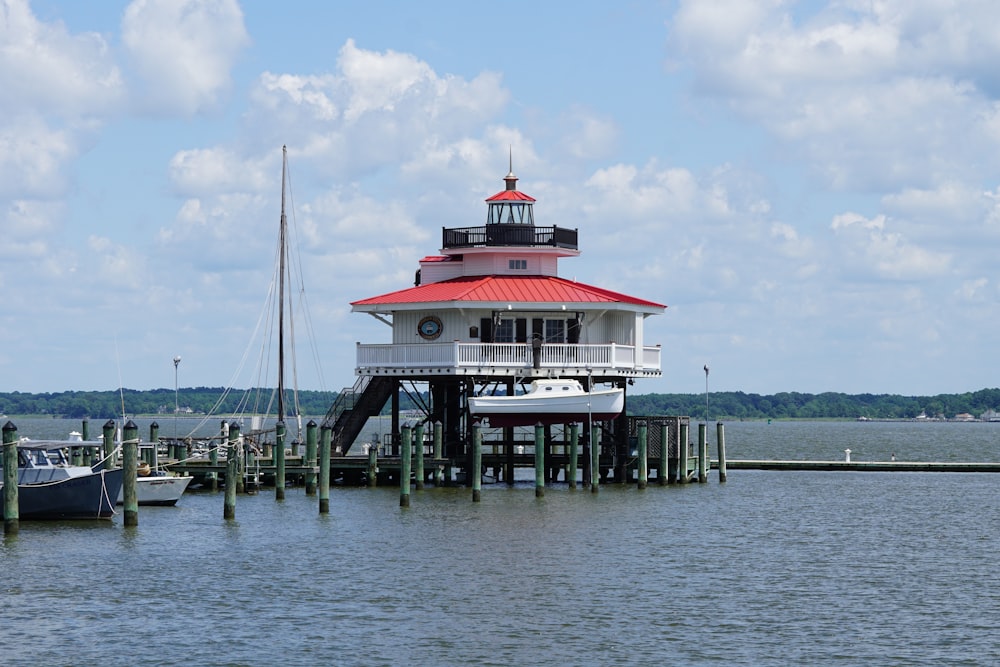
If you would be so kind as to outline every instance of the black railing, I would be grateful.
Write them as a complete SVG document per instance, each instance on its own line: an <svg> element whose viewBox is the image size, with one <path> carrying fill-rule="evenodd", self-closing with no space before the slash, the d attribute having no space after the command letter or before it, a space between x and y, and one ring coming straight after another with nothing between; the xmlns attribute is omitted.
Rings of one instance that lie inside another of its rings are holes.
<svg viewBox="0 0 1000 667"><path fill-rule="evenodd" d="M479 227L455 228L443 228L442 249L497 246L530 247L543 246L573 249L578 249L578 230L556 227L537 227L529 225L507 224L489 224Z"/></svg>

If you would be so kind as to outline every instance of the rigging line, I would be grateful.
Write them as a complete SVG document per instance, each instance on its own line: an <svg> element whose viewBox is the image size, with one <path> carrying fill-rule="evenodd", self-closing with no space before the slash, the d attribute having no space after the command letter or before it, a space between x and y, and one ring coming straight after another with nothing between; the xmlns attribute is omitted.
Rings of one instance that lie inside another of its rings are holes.
<svg viewBox="0 0 1000 667"><path fill-rule="evenodd" d="M303 320L307 331L313 362L318 374L321 390L327 391L327 386L323 372L320 355L317 345L317 339L306 297L303 266L300 243L289 244L294 250L294 257L290 257L289 275L291 276L293 269L297 270L295 275L298 279L298 293L303 314ZM291 166L287 165L288 198L290 202L292 227L296 240L302 237L298 227L294 201L294 190L292 182Z"/></svg>
<svg viewBox="0 0 1000 667"><path fill-rule="evenodd" d="M119 383L119 389L122 412L121 412L123 421L125 418L125 407L124 398L122 377L120 359L117 336L117 332L116 331L114 338L116 361Z"/></svg>

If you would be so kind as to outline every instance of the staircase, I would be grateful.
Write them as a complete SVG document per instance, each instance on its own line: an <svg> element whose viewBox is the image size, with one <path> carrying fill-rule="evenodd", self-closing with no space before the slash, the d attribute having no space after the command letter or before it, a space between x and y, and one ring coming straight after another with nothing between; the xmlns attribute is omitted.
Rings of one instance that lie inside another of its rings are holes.
<svg viewBox="0 0 1000 667"><path fill-rule="evenodd" d="M331 442L334 452L338 446L342 455L346 455L370 417L378 415L390 397L395 386L395 380L381 376L360 376L354 386L342 390L324 418L322 426L332 429Z"/></svg>

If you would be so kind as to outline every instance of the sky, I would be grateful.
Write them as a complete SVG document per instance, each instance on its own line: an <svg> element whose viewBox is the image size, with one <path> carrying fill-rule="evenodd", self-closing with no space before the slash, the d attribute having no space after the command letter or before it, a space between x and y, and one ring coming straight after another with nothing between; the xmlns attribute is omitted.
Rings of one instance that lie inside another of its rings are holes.
<svg viewBox="0 0 1000 667"><path fill-rule="evenodd" d="M115 0L0 0L0 296L0 391L44 392L256 385L265 346L281 201L282 145L287 146L290 183L287 207L296 265L294 386L334 392L352 385L356 343L389 343L388 327L365 313L351 313L349 302L412 286L419 258L439 252L441 227L478 226L512 159L520 190L536 198L536 224L579 229L581 256L560 260L560 275L667 305L664 314L647 318L645 340L663 345L663 378L637 380L635 393L780 392L928 395L998 387L997 327L1000 322L1000 4L992 0L652 1L545 3L508 0L502 3L357 1Z"/></svg>

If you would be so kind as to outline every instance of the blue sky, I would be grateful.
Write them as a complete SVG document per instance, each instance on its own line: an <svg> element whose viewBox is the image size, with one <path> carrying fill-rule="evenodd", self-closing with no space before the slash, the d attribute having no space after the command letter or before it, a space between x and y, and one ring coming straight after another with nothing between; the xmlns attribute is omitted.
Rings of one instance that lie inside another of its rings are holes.
<svg viewBox="0 0 1000 667"><path fill-rule="evenodd" d="M246 386L255 383L280 210L281 145L288 145L292 184L292 221L310 320L296 330L299 388L337 390L352 383L355 342L388 342L385 325L349 310L351 301L410 286L419 258L438 251L441 227L479 224L485 214L484 199L501 188L510 149L521 189L536 198L537 224L579 227L582 256L561 261L562 275L669 305L665 314L647 320L646 341L664 345L663 378L637 382L637 392L703 392L705 363L711 367L710 390L931 394L997 387L998 261L1000 203L1000 6L991 1L685 2L562 3L169 1L99 2L0 0L0 233L5 249L0 271L0 390L29 392L172 387L176 354L180 386Z"/></svg>

